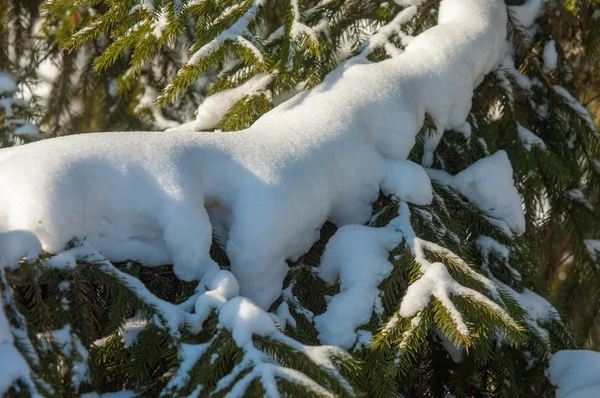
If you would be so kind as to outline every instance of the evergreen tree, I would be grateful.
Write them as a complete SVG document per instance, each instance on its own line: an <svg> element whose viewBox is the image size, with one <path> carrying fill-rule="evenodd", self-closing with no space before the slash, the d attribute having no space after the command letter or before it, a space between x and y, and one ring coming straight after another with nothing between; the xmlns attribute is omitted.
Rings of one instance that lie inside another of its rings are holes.
<svg viewBox="0 0 600 398"><path fill-rule="evenodd" d="M600 161L598 134L590 115L572 94L581 82L577 48L589 48L587 31L577 15L594 15L600 3L531 0L507 7L506 42L496 53L500 63L475 86L466 123L448 128L433 108L417 126L419 131L398 177L385 180L366 226L356 222L338 228L336 216L322 225L318 236L297 237L314 245L290 259L281 292L266 312L238 293L246 282L227 240L227 226L212 215L228 209L209 203L213 232L210 255L219 268L199 283L185 281L171 264L150 268L142 261L110 261L81 236L73 238L61 254L42 253L38 238L27 232L2 229L10 216L0 212L0 353L15 360L0 367L10 384L0 384L0 391L9 396L68 396L129 390L144 396L428 396L554 396L554 388L545 374L551 354L563 349L591 347L600 325L600 215L598 208ZM48 98L31 97L40 111L34 116L48 136L95 130L158 128L184 131L218 130L222 133L246 129L272 109L289 109L279 104L296 94L295 106L315 98L296 93L317 87L322 93L362 65L379 64L397 57L418 61L419 54L408 45L438 23L439 8L461 4L451 0L348 1L250 0L55 0L46 4L3 0L14 23L3 25L4 43L21 34L24 39L1 53L0 67L21 76L19 83L40 84L40 67L29 73L24 65L40 65L44 57L58 65ZM27 104L13 98L17 79L0 73L0 99L6 143L19 135L10 119ZM402 104L384 105L361 117L378 128L388 119L411 124ZM6 161L0 151L0 184L6 184ZM431 179L431 199L423 201L422 182ZM584 301L586 313L582 321L570 315ZM389 85L399 84L410 92L410 81L390 77ZM426 87L442 98L447 87ZM34 33L35 20L43 27ZM297 216L292 206L287 217Z"/></svg>

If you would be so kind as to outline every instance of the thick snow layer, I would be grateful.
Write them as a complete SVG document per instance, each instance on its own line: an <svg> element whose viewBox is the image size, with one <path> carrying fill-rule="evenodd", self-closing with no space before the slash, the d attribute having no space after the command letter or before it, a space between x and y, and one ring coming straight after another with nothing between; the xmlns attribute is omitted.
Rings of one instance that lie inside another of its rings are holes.
<svg viewBox="0 0 600 398"><path fill-rule="evenodd" d="M389 171L405 172L408 168L397 164L407 158L427 111L440 130L463 125L471 106L472 90L497 63L506 35L506 12L502 0L444 0L440 6L438 24L412 40L401 55L379 63L353 65L349 62L327 76L320 86L298 95L264 115L249 129L233 133L105 133L63 137L0 151L0 231L20 229L34 232L48 252L59 253L73 236L84 237L110 260L138 260L149 266L172 263L178 276L186 280L199 279L215 265L209 257L213 226L218 226L242 294L266 309L279 295L287 270L286 259L294 259L307 251L319 235L318 230L329 217L339 226L364 223L370 219L371 205L381 186L410 198L405 186L393 186L403 179ZM430 164L440 135L427 139L424 164ZM237 35L245 29L243 20L228 33ZM190 63L212 49L206 47L193 56Z"/></svg>
<svg viewBox="0 0 600 398"><path fill-rule="evenodd" d="M556 398L596 398L600 396L600 352L581 350L566 350L560 351L553 355L550 361L547 375L552 384L557 386Z"/></svg>

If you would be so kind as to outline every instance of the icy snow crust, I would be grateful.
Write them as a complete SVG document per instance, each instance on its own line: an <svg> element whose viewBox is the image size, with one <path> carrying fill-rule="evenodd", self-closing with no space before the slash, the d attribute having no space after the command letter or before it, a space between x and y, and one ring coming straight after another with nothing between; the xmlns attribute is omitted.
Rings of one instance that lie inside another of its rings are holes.
<svg viewBox="0 0 600 398"><path fill-rule="evenodd" d="M173 263L176 274L184 280L199 279L217 268L209 256L213 227L226 245L233 272L240 284L240 293L266 309L279 295L287 268L285 260L298 258L317 240L319 228L329 218L339 226L365 223L371 215L371 204L382 187L384 192L421 205L431 201L430 189L415 193L403 184L403 171L412 178L421 168L406 161L427 111L440 129L462 126L470 109L473 89L496 64L505 40L506 10L501 0L444 0L439 8L439 24L413 39L401 56L375 64L345 64L329 75L319 87L298 95L265 115L247 130L231 133L207 133L197 132L153 133L139 132L88 134L58 138L0 151L0 231L23 230L34 232L48 252L59 253L73 236L83 237L111 261L138 260L149 266ZM425 165L430 164L440 135L426 141Z"/></svg>

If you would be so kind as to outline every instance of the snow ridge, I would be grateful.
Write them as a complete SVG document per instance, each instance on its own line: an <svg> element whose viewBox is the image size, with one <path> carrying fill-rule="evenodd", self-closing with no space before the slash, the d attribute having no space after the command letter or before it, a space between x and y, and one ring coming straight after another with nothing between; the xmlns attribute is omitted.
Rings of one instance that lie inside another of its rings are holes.
<svg viewBox="0 0 600 398"><path fill-rule="evenodd" d="M470 109L473 89L498 62L506 32L506 10L501 0L443 0L439 9L439 24L413 39L402 54L381 63L343 64L314 89L300 94L264 115L247 130L231 133L178 132L174 133L103 133L63 137L0 151L0 231L22 230L34 232L47 252L59 253L73 236L87 237L87 241L111 261L138 260L148 266L173 263L176 274L184 280L199 279L216 268L209 255L213 229L218 232L231 261L231 271L239 283L240 293L266 309L281 293L282 283L287 271L286 259L297 259L317 240L319 227L329 218L339 226L365 223L371 217L371 204L381 188L403 200L423 201L422 195L407 191L398 172L419 167L405 165L426 112L432 116L440 132L463 124ZM431 165L440 134L426 138L423 165Z"/></svg>

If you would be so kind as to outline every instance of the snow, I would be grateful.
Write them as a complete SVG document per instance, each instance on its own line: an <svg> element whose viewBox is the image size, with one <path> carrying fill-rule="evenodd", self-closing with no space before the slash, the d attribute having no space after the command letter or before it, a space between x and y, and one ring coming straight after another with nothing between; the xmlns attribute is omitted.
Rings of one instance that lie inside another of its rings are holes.
<svg viewBox="0 0 600 398"><path fill-rule="evenodd" d="M0 357L3 361L0 361L0 394L5 394L8 390L16 381L21 380L28 384L32 383L30 378L31 370L22 355L12 343L0 342ZM0 314L0 318L4 316L4 314Z"/></svg>
<svg viewBox="0 0 600 398"><path fill-rule="evenodd" d="M505 222L514 231L520 233L525 232L525 220L520 196L514 185L512 166L505 151L499 151L494 154L476 162L453 177L453 185L471 201L488 214Z"/></svg>
<svg viewBox="0 0 600 398"><path fill-rule="evenodd" d="M49 267L63 270L67 270L75 268L77 264L76 259L73 253L69 252L64 252L56 255L49 259L45 264L45 265Z"/></svg>
<svg viewBox="0 0 600 398"><path fill-rule="evenodd" d="M553 87L556 93L560 95L565 100L566 104L570 106L586 123L589 129L593 132L597 132L594 122L586 108L579 103L566 89L560 86L556 85Z"/></svg>
<svg viewBox="0 0 600 398"><path fill-rule="evenodd" d="M489 267L489 255L493 252L502 258L504 266L508 268L516 280L521 280L521 274L509 265L509 257L510 253L508 247L487 236L479 236L475 242L476 246L482 255L483 259L482 268L489 278L501 289L510 295L525 312L526 316L524 320L532 331L547 344L550 345L549 333L546 329L540 326L538 322L547 323L553 321L560 321L560 317L556 309L545 299L529 289L524 289L519 293L506 284L494 277Z"/></svg>
<svg viewBox="0 0 600 398"><path fill-rule="evenodd" d="M171 132L176 131L199 131L213 129L231 108L237 102L247 96L251 96L256 95L264 91L271 82L273 78L269 75L264 73L259 73L237 87L216 93L208 97L201 103L196 112L196 117L194 121L166 130Z"/></svg>
<svg viewBox="0 0 600 398"><path fill-rule="evenodd" d="M600 396L600 353L598 352L583 350L565 350L555 353L550 360L549 367L546 373L553 385L557 386L556 394L556 398L595 398Z"/></svg>
<svg viewBox="0 0 600 398"><path fill-rule="evenodd" d="M31 371L27 363L21 354L13 344L14 340L10 325L4 311L2 300L0 300L0 358L3 358L0 362L0 394L6 393L12 384L18 380L22 380L26 383L31 383L30 376Z"/></svg>
<svg viewBox="0 0 600 398"><path fill-rule="evenodd" d="M403 202L399 205L398 217L390 222L387 228L395 228L402 236L420 268L421 276L409 286L401 303L398 315L407 318L419 319L419 313L429 305L432 296L436 298L442 305L455 324L456 329L465 336L469 335L469 330L460 313L451 300L450 296L465 296L476 300L502 316L506 322L514 324L507 312L496 303L477 291L461 285L452 278L444 264L438 262L432 263L426 258L425 251L439 254L451 259L456 265L460 266L463 272L470 277L480 282L494 298L499 299L500 295L494 283L476 272L458 256L450 251L432 242L426 241L417 237L410 223L410 210L407 204Z"/></svg>
<svg viewBox="0 0 600 398"><path fill-rule="evenodd" d="M544 70L547 73L553 70L557 67L558 58L556 47L556 43L554 40L550 40L545 44L543 52Z"/></svg>
<svg viewBox="0 0 600 398"><path fill-rule="evenodd" d="M430 205L433 199L433 193L430 179L426 171L420 166L407 160L405 161L389 162L387 166L386 175L381 185L382 192L387 195L392 195L399 199L409 203L420 205Z"/></svg>
<svg viewBox="0 0 600 398"><path fill-rule="evenodd" d="M482 210L494 218L487 218L500 227L505 223L510 229L506 234L511 235L510 230L519 233L525 232L525 220L521 202L521 198L514 184L512 167L505 151L501 150L492 155L479 160L454 176L440 170L426 169L431 179L441 184L449 186L459 191Z"/></svg>
<svg viewBox="0 0 600 398"><path fill-rule="evenodd" d="M200 280L216 266L209 257L213 226L219 226L241 294L265 309L279 297L287 268L286 259L295 260L318 239L320 226L329 218L339 226L367 223L380 188L409 197L405 187L392 184L403 180L389 170L409 171L409 167L389 166L407 158L427 112L433 118L441 133L426 139L424 165L430 164L443 130L463 125L471 106L472 90L497 63L506 32L505 6L501 0L443 0L439 12L439 24L414 38L400 55L379 63L345 64L327 76L317 88L299 94L264 115L249 129L233 133L145 133L141 132L90 134L57 138L0 151L0 231L20 229L34 232L49 253L59 253L73 236L83 237L109 261L137 260L150 267L172 262L176 274L183 280ZM502 170L464 173L457 181L482 180L485 175L495 182L500 171L505 178L510 167L505 158ZM255 1L247 12L225 35L241 35L262 1ZM210 42L189 60L192 64L213 50ZM473 189L474 200L491 199ZM514 186L498 197L508 200ZM494 212L506 217L510 206ZM414 194L421 199L425 191Z"/></svg>
<svg viewBox="0 0 600 398"><path fill-rule="evenodd" d="M221 307L219 314L219 322L226 328L231 331L235 343L240 347L251 341L252 335L269 336L275 334L277 330L269 314L261 309L251 301L243 297L237 297L230 300Z"/></svg>
<svg viewBox="0 0 600 398"><path fill-rule="evenodd" d="M436 297L442 304L455 323L456 329L463 335L469 335L469 331L466 324L462 320L462 316L450 299L450 295L464 295L468 296L470 292L465 288L459 284L451 277L446 268L442 263L433 263L417 281L410 285L402 301L399 315L406 318L414 316L429 304L431 296Z"/></svg>
<svg viewBox="0 0 600 398"><path fill-rule="evenodd" d="M122 328L122 337L121 339L126 349L134 345L140 332L146 327L148 323L146 319L141 318L141 314L136 314L136 316L132 318L126 319Z"/></svg>
<svg viewBox="0 0 600 398"><path fill-rule="evenodd" d="M589 255L592 260L593 261L597 261L597 260L600 255L600 240L590 239L586 239L585 241L584 239L584 244Z"/></svg>
<svg viewBox="0 0 600 398"><path fill-rule="evenodd" d="M371 332L364 330L358 330L356 331L357 339L356 344L354 348L354 350L359 350L363 348L365 348L371 345L373 341L372 340L373 336Z"/></svg>
<svg viewBox="0 0 600 398"><path fill-rule="evenodd" d="M229 28L220 33L217 37L197 50L190 58L187 65L196 65L203 59L211 54L222 46L225 41L236 41L240 44L246 46L256 57L259 62L263 62L262 55L258 49L246 39L242 36L251 34L248 29L248 25L253 21L259 9L266 4L266 0L254 0L248 10Z"/></svg>
<svg viewBox="0 0 600 398"><path fill-rule="evenodd" d="M60 350L64 357L72 360L71 365L71 384L74 389L78 389L81 383L89 382L90 377L88 363L89 354L77 336L71 332L70 325L66 324L60 329L49 331L42 333L38 333L37 336L40 341L41 350L51 351L51 344L54 344Z"/></svg>
<svg viewBox="0 0 600 398"><path fill-rule="evenodd" d="M540 13L544 4L545 4L546 0L527 0L523 5L515 6L510 6L509 8L512 14L516 19L523 27L528 28L534 24L535 20Z"/></svg>
<svg viewBox="0 0 600 398"><path fill-rule="evenodd" d="M486 259L490 253L494 252L503 259L503 265L508 269L514 279L520 281L522 278L521 274L509 264L510 251L508 247L501 244L492 238L483 235L478 237L475 241L475 245ZM486 272L491 277L492 275L486 262L483 267Z"/></svg>
<svg viewBox="0 0 600 398"><path fill-rule="evenodd" d="M209 283L209 291L202 294L196 299L195 306L195 312L199 317L202 323L206 319L207 319L213 309L219 308L230 299L239 295L239 285L235 277L229 271L223 270L217 271L215 270L216 274L213 278L209 275L203 280L212 279Z"/></svg>
<svg viewBox="0 0 600 398"><path fill-rule="evenodd" d="M19 261L25 258L29 262L35 261L38 257L42 250L42 246L36 236L32 232L21 230L15 230L7 232L0 232L0 268L4 267L15 268L18 266Z"/></svg>
<svg viewBox="0 0 600 398"><path fill-rule="evenodd" d="M172 390L176 388L183 388L190 378L189 373L197 362L206 352L210 348L212 341L208 343L193 345L184 343L180 345L178 354L181 361L176 373L166 386L166 390Z"/></svg>
<svg viewBox="0 0 600 398"><path fill-rule="evenodd" d="M41 134L39 128L35 125L23 119L13 119L8 122L11 124L18 124L20 127L15 128L13 132L14 136L20 136L37 137Z"/></svg>
<svg viewBox="0 0 600 398"><path fill-rule="evenodd" d="M542 139L526 128L517 123L517 126L519 137L527 151L531 151L534 146L536 146L542 149L546 149L546 146Z"/></svg>
<svg viewBox="0 0 600 398"><path fill-rule="evenodd" d="M364 42L361 48L361 57L366 58L373 53L373 51L379 47L385 47L387 52L386 44L389 44L388 41L392 36L402 34L400 27L405 23L411 20L417 13L417 6L409 6L397 14L391 22L379 28L376 33L371 36L368 40Z"/></svg>
<svg viewBox="0 0 600 398"><path fill-rule="evenodd" d="M565 193L565 196L582 204L588 208L589 210L593 210L594 208L592 204L588 200L580 189L571 189Z"/></svg>
<svg viewBox="0 0 600 398"><path fill-rule="evenodd" d="M5 118L10 118L14 116L14 108L20 108L25 109L29 108L28 103L21 99L12 97L8 97L6 98L0 98L0 107L2 107L3 112Z"/></svg>
<svg viewBox="0 0 600 398"><path fill-rule="evenodd" d="M12 74L4 72L0 72L0 95L10 95L16 92L17 90L16 80Z"/></svg>
<svg viewBox="0 0 600 398"><path fill-rule="evenodd" d="M348 225L339 229L327 244L319 269L319 275L325 281L331 284L339 278L340 282L340 293L332 297L327 305L327 310L315 318L315 326L319 333L319 339L322 343L348 348L353 346L357 338L355 331L358 326L368 323L371 317L376 300L379 294L378 285L392 270L392 265L388 260L389 252L399 245L402 240L402 235L393 227L377 228L355 225Z"/></svg>
<svg viewBox="0 0 600 398"><path fill-rule="evenodd" d="M277 315L285 328L286 325L292 326L290 327L296 328L296 321L291 314L289 310L289 306L287 302L286 303L285 301L281 303L276 312Z"/></svg>
<svg viewBox="0 0 600 398"><path fill-rule="evenodd" d="M178 122L165 118L160 110L155 107L154 103L159 92L149 84L148 78L144 76L141 80L144 90L143 94L139 97L137 105L134 110L136 113L143 109L148 109L152 114L156 127L163 129L175 128L180 125ZM166 19L166 15L164 12L163 15Z"/></svg>

